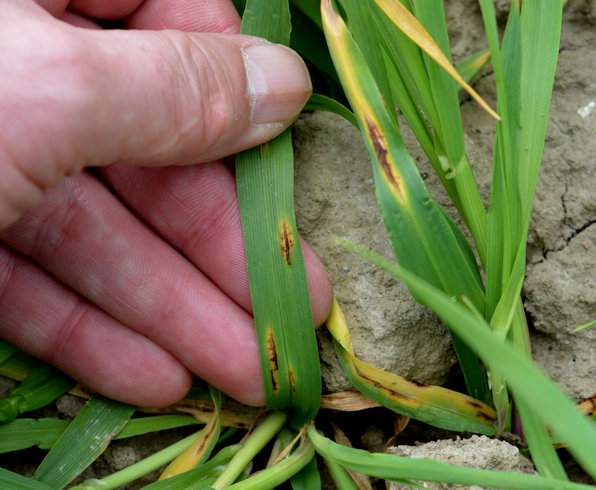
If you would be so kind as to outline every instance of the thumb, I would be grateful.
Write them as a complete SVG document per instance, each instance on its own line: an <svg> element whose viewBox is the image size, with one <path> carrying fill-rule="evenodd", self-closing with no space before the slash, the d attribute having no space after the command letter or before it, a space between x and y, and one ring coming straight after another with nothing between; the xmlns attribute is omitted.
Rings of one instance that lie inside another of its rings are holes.
<svg viewBox="0 0 596 490"><path fill-rule="evenodd" d="M3 54L6 76L0 83L0 137L0 184L0 229L15 221L25 209L41 201L44 190L85 166L98 166L121 162L150 166L190 164L216 159L265 142L283 131L296 117L310 94L311 84L305 65L291 49L253 37L227 34L184 33L176 31L95 31L71 27L40 15L27 18L18 25L18 17L0 28L0 44L8 47L8 55Z"/></svg>
<svg viewBox="0 0 596 490"><path fill-rule="evenodd" d="M303 62L295 52L283 46L268 43L259 38L228 34L186 33L175 31L91 31L87 33L94 41L93 80L102 99L101 117L95 120L105 141L115 142L119 160L147 165L197 163L217 159L264 142L281 133L298 115L311 92L310 78Z"/></svg>

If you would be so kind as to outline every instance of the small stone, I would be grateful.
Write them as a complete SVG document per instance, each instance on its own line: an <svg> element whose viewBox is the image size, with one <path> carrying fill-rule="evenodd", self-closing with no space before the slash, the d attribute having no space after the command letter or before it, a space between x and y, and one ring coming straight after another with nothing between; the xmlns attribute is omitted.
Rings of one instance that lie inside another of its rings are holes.
<svg viewBox="0 0 596 490"><path fill-rule="evenodd" d="M428 458L455 465L490 470L535 473L533 466L530 461L521 454L518 448L504 441L483 436L473 436L467 439L443 440L431 442L414 446L399 446L388 448L388 453L416 458ZM425 482L423 487L438 490L464 489L475 490L483 490L484 487ZM410 487L395 483L387 483L388 490L404 490Z"/></svg>
<svg viewBox="0 0 596 490"><path fill-rule="evenodd" d="M69 418L74 418L78 413L85 403L85 400L68 394L59 398L56 404L58 411L63 415Z"/></svg>
<svg viewBox="0 0 596 490"><path fill-rule="evenodd" d="M383 452L385 448L385 444L386 438L384 432L377 427L371 425L365 431L360 438L361 442L366 449L371 452Z"/></svg>
<svg viewBox="0 0 596 490"><path fill-rule="evenodd" d="M110 447L106 453L105 458L106 462L115 470L120 470L133 464L140 460L140 457L134 447L127 445L115 445Z"/></svg>

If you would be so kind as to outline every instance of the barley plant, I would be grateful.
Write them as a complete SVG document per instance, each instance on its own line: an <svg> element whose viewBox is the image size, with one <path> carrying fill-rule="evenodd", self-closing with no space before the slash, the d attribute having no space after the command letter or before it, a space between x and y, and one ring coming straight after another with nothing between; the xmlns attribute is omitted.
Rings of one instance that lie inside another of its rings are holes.
<svg viewBox="0 0 596 490"><path fill-rule="evenodd" d="M421 386L358 359L339 302L335 301L326 326L334 340L338 361L356 391L321 396L320 363L293 203L293 155L291 131L236 157L236 174L254 315L260 346L268 410L239 406L212 388L199 384L179 404L164 410L139 409L91 394L57 371L21 353L6 343L0 344L0 374L21 382L0 403L0 451L8 452L35 446L49 451L31 478L0 468L0 489L118 489L158 469L161 477L144 488L153 490L266 489L287 483L294 489L321 489L320 469L324 464L338 489L371 489L368 476L418 487L425 481L515 489L587 489L596 487L570 482L555 448L563 445L588 475L596 478L596 426L587 406L575 405L533 364L525 315L520 297L524 277L528 231L542 156L559 47L563 0L512 0L504 32L498 30L492 0L479 0L488 47L453 66L442 0L236 0L235 5L243 15L242 31L294 47L307 61L322 93L313 95L306 108L336 112L359 128L370 156L377 200L394 252L394 258L381 257L363 244L338 239L337 247L345 247L403 282L416 300L437 313L449 330L468 392L461 393L437 386ZM355 411L380 405L402 416L444 429L493 436L516 430L525 440L538 475L484 470L355 449L338 429L327 435L316 419L320 409ZM198 431L147 458L102 479L85 481L73 487L73 481L102 454L112 440L192 425ZM483 203L466 150L459 96L464 90L494 118L495 129L492 177L488 206ZM401 136L400 125L408 124L460 216L461 228L430 196ZM66 392L89 399L72 422L54 418L32 419L22 415L47 405ZM468 83L488 65L494 74L498 102L493 109Z"/></svg>

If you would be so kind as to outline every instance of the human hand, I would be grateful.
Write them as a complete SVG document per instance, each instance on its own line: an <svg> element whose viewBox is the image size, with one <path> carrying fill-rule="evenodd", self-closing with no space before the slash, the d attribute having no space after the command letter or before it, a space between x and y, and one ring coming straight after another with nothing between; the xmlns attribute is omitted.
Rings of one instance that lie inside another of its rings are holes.
<svg viewBox="0 0 596 490"><path fill-rule="evenodd" d="M230 0L39 0L42 9L30 0L14 0L4 3L0 15L0 219L0 337L54 365L92 389L113 398L138 405L157 406L173 403L187 392L193 372L244 403L261 405L264 400L256 337L252 321L241 230L233 174L219 158L266 141L281 132L294 120L310 93L310 80L303 64L291 50L238 34L239 20ZM330 306L331 289L322 265L309 246L303 245L315 322L323 322ZM120 19L126 29L100 30L92 19ZM90 166L100 168L92 173L80 170Z"/></svg>

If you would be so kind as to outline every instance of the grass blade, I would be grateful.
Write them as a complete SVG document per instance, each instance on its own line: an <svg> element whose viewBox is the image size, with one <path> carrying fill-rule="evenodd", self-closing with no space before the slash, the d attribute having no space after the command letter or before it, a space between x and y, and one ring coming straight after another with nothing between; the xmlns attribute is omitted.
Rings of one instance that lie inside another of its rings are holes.
<svg viewBox="0 0 596 490"><path fill-rule="evenodd" d="M338 463L334 460L325 458L325 462L331 476L335 485L338 490L359 490L356 484L347 471Z"/></svg>
<svg viewBox="0 0 596 490"><path fill-rule="evenodd" d="M465 81L469 83L477 77L488 64L491 58L490 50L484 49L466 57L456 65L456 69Z"/></svg>
<svg viewBox="0 0 596 490"><path fill-rule="evenodd" d="M483 360L491 369L504 378L516 398L520 400L531 411L531 415L550 428L557 440L567 445L568 449L588 474L596 478L596 461L593 456L596 452L596 426L578 410L571 400L530 360L491 330L486 322L468 308L409 271L364 247L352 244L345 244L348 248L385 270L406 284L419 301L437 313L442 320L453 328L460 336Z"/></svg>
<svg viewBox="0 0 596 490"><path fill-rule="evenodd" d="M5 376L11 379L18 381L24 380L39 362L33 358L21 352L17 352L0 365L0 375Z"/></svg>
<svg viewBox="0 0 596 490"><path fill-rule="evenodd" d="M537 179L541 165L555 74L558 56L562 18L562 0L553 0L546 2L539 0L524 0L522 8L521 19L522 45L521 102L521 136L523 149L518 167L520 192L524 203L524 224L529 223Z"/></svg>
<svg viewBox="0 0 596 490"><path fill-rule="evenodd" d="M239 445L225 447L220 451L209 461L192 470L173 477L166 480L160 480L143 488L146 490L197 490L201 483L208 483L215 479L216 475L220 472L222 467L236 454L240 447Z"/></svg>
<svg viewBox="0 0 596 490"><path fill-rule="evenodd" d="M313 459L315 452L313 446L308 438L304 437L299 447L289 456L272 466L256 473L246 479L226 487L232 490L261 490L265 488L275 488L299 472Z"/></svg>
<svg viewBox="0 0 596 490"><path fill-rule="evenodd" d="M519 297L525 274L526 242L536 180L540 166L559 44L562 2L524 2L520 17L519 7L511 8L502 46L499 46L498 32L493 3L488 0L481 0L480 4L490 49L497 87L499 111L503 118L497 127L497 132L489 213L489 236L487 272L487 314L492 328L512 340L514 346L523 354L531 356L527 326ZM521 417L525 435L535 464L541 474L565 480L567 476L555 450L552 445L550 436L543 422L537 419L524 400L517 400L517 407ZM510 403L505 381L495 373L491 373L494 399L503 430L509 430Z"/></svg>
<svg viewBox="0 0 596 490"><path fill-rule="evenodd" d="M375 367L358 359L354 354L346 321L337 301L334 301L331 313L327 321L327 327L334 338L337 354L344 373L352 384L365 395L393 411L441 428L457 431L463 431L494 435L496 418L494 410L487 405L466 395L437 386L424 386L410 382L394 374Z"/></svg>
<svg viewBox="0 0 596 490"><path fill-rule="evenodd" d="M0 453L3 453L25 449L33 446L37 446L42 449L47 449L51 448L59 437L64 431L68 425L69 421L53 418L43 418L41 419L17 419L9 423L0 426Z"/></svg>
<svg viewBox="0 0 596 490"><path fill-rule="evenodd" d="M308 464L300 471L293 476L290 481L293 490L321 490L322 486L320 474L318 468L316 455L314 455Z"/></svg>
<svg viewBox="0 0 596 490"><path fill-rule="evenodd" d="M463 88L473 97L483 109L494 118L499 120L499 116L461 76L445 55L441 49L419 21L401 2L393 0L374 0L375 2L401 31L415 43L429 56L439 65Z"/></svg>
<svg viewBox="0 0 596 490"><path fill-rule="evenodd" d="M101 455L115 435L121 430L134 412L134 407L95 396L86 404L64 432L36 470L35 478L57 490L63 488L74 479Z"/></svg>
<svg viewBox="0 0 596 490"><path fill-rule="evenodd" d="M11 472L3 468L0 468L0 488L14 490L55 490L51 487L34 479L25 477L16 473Z"/></svg>
<svg viewBox="0 0 596 490"><path fill-rule="evenodd" d="M213 484L213 490L221 490L228 487L234 483L254 457L258 454L283 427L287 419L286 413L282 412L273 412L266 417L244 441L240 450L234 456L224 471Z"/></svg>
<svg viewBox="0 0 596 490"><path fill-rule="evenodd" d="M322 25L319 6L319 0L291 0L291 4L296 8L300 10L304 15L308 16L315 25L322 29Z"/></svg>
<svg viewBox="0 0 596 490"><path fill-rule="evenodd" d="M204 428L198 433L196 438L192 445L188 448L167 466L160 476L161 480L170 478L193 469L209 458L219 438L221 429L220 413L221 399L221 393L214 389L210 388L215 410L210 420Z"/></svg>
<svg viewBox="0 0 596 490"><path fill-rule="evenodd" d="M6 361L12 357L12 356L18 352L18 349L14 346L6 342L2 341L0 341L0 364L4 363Z"/></svg>
<svg viewBox="0 0 596 490"><path fill-rule="evenodd" d="M290 43L290 47L299 53L309 66L312 81L316 89L339 100L344 100L345 98L329 53L326 49L320 49L325 42L323 33L320 27L307 16L303 12L299 7L300 4L292 3L290 9L292 20L292 30Z"/></svg>
<svg viewBox="0 0 596 490"><path fill-rule="evenodd" d="M567 475L555 449L551 438L543 422L535 417L530 408L523 401L517 400L517 407L521 418L524 431L524 437L530 449L530 453L535 467L541 475L561 480L568 480Z"/></svg>
<svg viewBox="0 0 596 490"><path fill-rule="evenodd" d="M0 400L0 422L3 423L13 420L21 414L41 408L49 404L74 387L75 382L57 370L44 363L37 363L21 384L14 388L7 396Z"/></svg>
<svg viewBox="0 0 596 490"><path fill-rule="evenodd" d="M197 434L195 433L173 444L134 464L104 478L100 479L87 480L82 484L69 490L112 490L123 486L151 472L156 470L171 461L196 441ZM174 477L171 479L159 481L165 483L174 480L179 477ZM190 473L197 470L192 470Z"/></svg>
<svg viewBox="0 0 596 490"><path fill-rule="evenodd" d="M183 415L158 415L156 416L142 417L130 419L114 439L117 440L133 437L150 433L200 424L195 418Z"/></svg>
<svg viewBox="0 0 596 490"><path fill-rule="evenodd" d="M577 333L582 331L587 330L596 326L596 320L591 320L593 321L588 322L577 327L572 331L575 333Z"/></svg>
<svg viewBox="0 0 596 490"><path fill-rule="evenodd" d="M293 154L290 131L286 131L274 140L259 147L242 153L236 157L236 182L242 222L253 311L260 345L262 368L268 407L277 409L292 408L293 422L298 426L313 418L319 408L321 388L318 351L301 248L296 226L293 199ZM290 27L288 0L248 0L242 22L242 33L263 36L271 41L285 44L289 43Z"/></svg>
<svg viewBox="0 0 596 490"><path fill-rule="evenodd" d="M387 111L382 97L363 56L340 16L333 10L330 0L324 0L322 4L323 20L327 41L346 94L356 115L372 161L377 198L397 258L403 265L451 295L458 296L463 294L469 297L480 311L484 310L484 293L476 264L464 238L427 192L416 166L406 149L398 129ZM488 386L483 368L475 355L455 338L454 343L471 395L484 401L489 398Z"/></svg>
<svg viewBox="0 0 596 490"><path fill-rule="evenodd" d="M450 77L413 42L373 3L365 9L363 3L356 0L344 0L341 6L348 6L349 27L364 55L392 114L395 104L402 112L452 201L470 230L478 248L480 257L484 261L486 245L486 212L471 168L464 151L463 129L456 86ZM450 51L445 31L442 3L435 0L416 3L417 11L426 15L426 20L446 52ZM383 52L384 68L375 68L373 54ZM362 18L372 17L373 27L362 31Z"/></svg>
<svg viewBox="0 0 596 490"><path fill-rule="evenodd" d="M366 451L347 447L336 443L318 433L312 424L308 430L308 435L316 449L323 457L332 460L345 467L375 477L390 480L418 480L467 485L480 485L484 487L494 487L506 489L527 490L594 490L593 486L561 481L527 474L501 471L492 471L466 467L461 467L430 459L410 458L380 453L370 453Z"/></svg>
<svg viewBox="0 0 596 490"><path fill-rule="evenodd" d="M358 125L355 115L347 108L342 104L331 98L321 94L313 94L309 99L304 108L304 110L316 110L336 113L357 127Z"/></svg>
<svg viewBox="0 0 596 490"><path fill-rule="evenodd" d="M0 453L15 451L35 446L41 449L50 449L69 425L69 421L55 418L43 418L37 419L19 418L6 424L0 425ZM163 415L130 419L114 439L123 439L154 432L194 425L200 423L192 417L179 415Z"/></svg>

